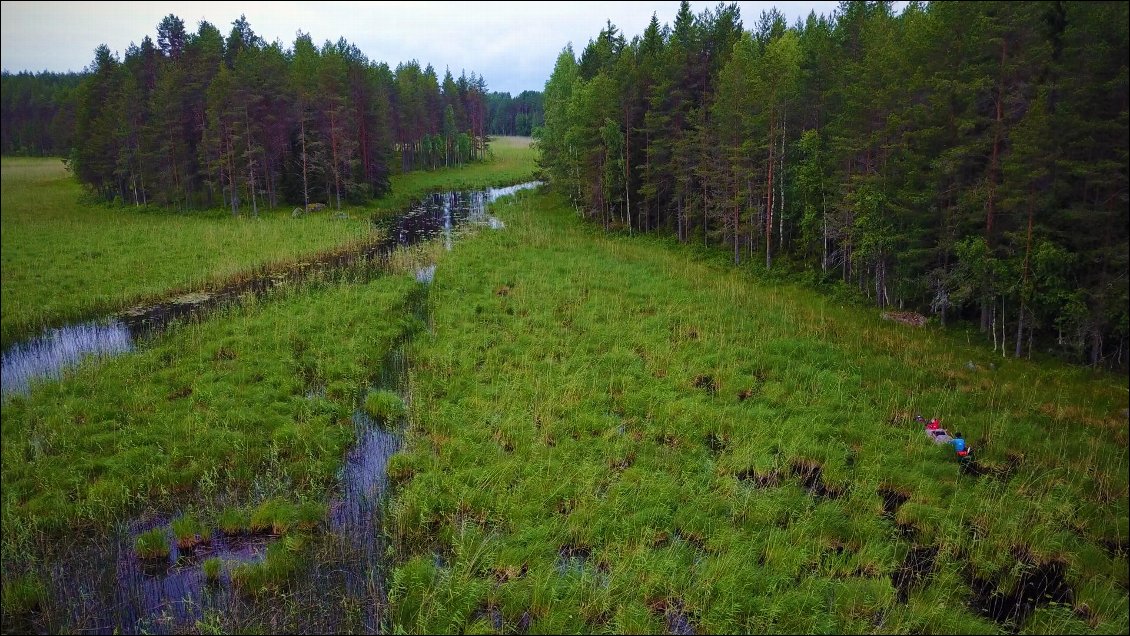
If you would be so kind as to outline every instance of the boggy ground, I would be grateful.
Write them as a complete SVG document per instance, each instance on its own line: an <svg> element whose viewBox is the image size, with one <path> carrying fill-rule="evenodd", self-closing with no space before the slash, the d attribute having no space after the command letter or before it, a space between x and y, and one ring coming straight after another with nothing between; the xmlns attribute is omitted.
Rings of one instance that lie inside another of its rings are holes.
<svg viewBox="0 0 1130 636"><path fill-rule="evenodd" d="M492 142L489 160L460 167L393 175L391 194L362 207L345 208L346 218L337 218L333 209L292 219L293 206L261 211L256 219L245 206L240 217L232 217L229 210L198 211L183 214L171 211L94 203L58 159L4 158L0 164L0 236L2 246L3 310L0 320L0 338L4 346L33 335L42 328L122 309L130 304L192 290L274 264L299 260L305 255L372 239L372 217L398 212L425 193L440 189L478 188L530 180L535 167L529 138L501 137Z"/></svg>
<svg viewBox="0 0 1130 636"><path fill-rule="evenodd" d="M180 324L144 343L140 350L101 361L89 360L57 382L40 383L27 396L13 395L3 405L2 450L3 464L2 530L4 630L184 630L185 626L133 622L152 620L147 613L129 614L110 603L119 594L122 554L141 558L167 555L169 530L185 545L208 541L208 535L266 532L279 537L260 566L215 563L238 589L251 595L287 593L259 606L228 605L241 612L205 616L204 623L229 632L283 625L301 631L320 631L337 622L319 622L322 614L341 610L344 597L330 598L306 568L327 568L326 554L346 554L334 532L317 531L336 518L331 503L341 489L339 473L358 435L357 414L369 387L381 374L387 357L423 324L414 309L421 301L424 289L413 279L411 258L402 254L390 265L396 272L364 282L308 282L299 287L277 289L268 299L227 308L204 321Z"/></svg>
<svg viewBox="0 0 1130 636"><path fill-rule="evenodd" d="M418 633L608 632L731 633L753 632L1105 633L1129 630L1126 543L1128 537L1126 379L1058 365L999 359L990 371L986 352L945 333L883 321L874 309L852 308L800 288L760 282L754 274L671 242L647 237L609 236L582 222L558 199L542 193L494 208L507 227L462 242L440 261L430 298L435 330L413 344L412 405L405 449L388 464L395 491L387 516L396 560L390 591L390 624ZM912 418L917 413L941 417L946 428L963 431L978 454L978 470L962 474L949 447L930 444Z"/></svg>

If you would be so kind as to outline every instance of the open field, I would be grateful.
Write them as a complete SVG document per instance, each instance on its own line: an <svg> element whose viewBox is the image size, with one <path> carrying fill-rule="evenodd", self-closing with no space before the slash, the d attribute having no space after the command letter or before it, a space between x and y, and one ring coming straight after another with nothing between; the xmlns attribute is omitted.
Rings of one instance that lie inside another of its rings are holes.
<svg viewBox="0 0 1130 636"><path fill-rule="evenodd" d="M696 257L687 248L647 238L610 237L580 222L558 199L543 195L494 209L508 229L460 243L439 265L431 295L435 334L417 338L412 371L413 408L406 452L393 458L388 471L397 488L387 516L399 562L391 586L391 622L409 632L660 633L826 632L989 633L1016 628L1028 633L1127 632L1127 380L1063 366L1007 360L990 367L986 352L944 333L879 320L876 310L849 308L800 288L760 283L744 271ZM915 413L940 416L944 426L966 433L979 459L975 474L962 474L949 447L931 444L912 420Z"/></svg>
<svg viewBox="0 0 1130 636"><path fill-rule="evenodd" d="M0 330L4 345L36 333L39 329L116 310L140 300L198 288L271 263L283 262L364 238L372 232L371 216L395 212L426 192L438 189L481 187L524 180L533 176L533 155L528 138L503 137L492 144L493 160L464 167L402 174L392 177L393 193L366 206L346 209L349 219L335 219L332 211L291 218L291 207L233 219L225 210L185 214L88 203L79 185L56 159L4 158L0 164L0 242L2 247L3 307Z"/></svg>

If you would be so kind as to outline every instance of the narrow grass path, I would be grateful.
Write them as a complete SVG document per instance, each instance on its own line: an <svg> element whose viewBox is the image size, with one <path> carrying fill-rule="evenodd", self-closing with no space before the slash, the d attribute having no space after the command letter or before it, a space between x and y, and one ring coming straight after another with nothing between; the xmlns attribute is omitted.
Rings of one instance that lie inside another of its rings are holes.
<svg viewBox="0 0 1130 636"><path fill-rule="evenodd" d="M603 235L551 195L535 195L495 207L506 228L459 243L440 263L431 294L435 331L416 340L412 373L413 403L406 450L390 462L390 476L398 486L388 514L398 557L391 592L391 622L409 632L694 633L991 633L1021 628L1027 633L1126 633L1128 622L1126 380L1068 367L999 360L991 370L985 352L943 333L881 321L875 311L847 307L800 288L760 283L747 272L697 259L689 250L659 239ZM929 443L913 420L914 413L940 417L947 428L964 432L978 453L982 475L961 475L950 448Z"/></svg>

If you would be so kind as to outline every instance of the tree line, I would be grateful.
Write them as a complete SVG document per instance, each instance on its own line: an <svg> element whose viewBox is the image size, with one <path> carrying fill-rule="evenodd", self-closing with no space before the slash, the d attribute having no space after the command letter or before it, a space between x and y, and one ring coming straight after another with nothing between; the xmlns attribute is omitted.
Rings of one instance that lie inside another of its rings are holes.
<svg viewBox="0 0 1130 636"><path fill-rule="evenodd" d="M1029 357L1034 349L1051 350L1094 365L1125 366L1128 325L1128 2L912 2L896 14L890 2L845 2L829 17L812 14L790 27L776 9L762 13L753 29L744 30L736 4L693 14L685 0L670 27L653 18L643 33L628 41L611 22L577 55L565 47L545 88L545 126L535 133L552 185L569 195L582 214L614 230L671 233L681 241L724 247L736 263L755 259L767 269L803 270L811 279L849 283L877 305L929 312L945 323L956 318L974 321L1002 354Z"/></svg>
<svg viewBox="0 0 1130 636"><path fill-rule="evenodd" d="M507 92L491 92L487 97L488 118L489 124L488 132L492 135L531 136L534 129L544 124L543 93L527 90L514 97Z"/></svg>
<svg viewBox="0 0 1130 636"><path fill-rule="evenodd" d="M73 145L74 115L74 93L84 77L77 73L57 73L45 72L34 74L25 71L14 74L5 71L0 76L0 152L6 155L65 156Z"/></svg>
<svg viewBox="0 0 1130 636"><path fill-rule="evenodd" d="M234 214L287 204L360 202L388 192L390 172L464 164L485 156L488 120L485 78L473 74L454 78L448 70L441 81L431 64L423 68L414 60L392 69L384 62L371 61L354 45L342 39L316 46L309 35L299 32L291 48L263 41L241 15L226 37L212 23L201 21L196 32L188 32L182 19L170 14L158 24L156 41L146 36L139 45L131 44L121 61L103 44L75 87L60 79L52 115L42 108L26 107L33 117L16 110L26 103L44 105L49 84L40 81L32 99L8 101L8 82L26 81L23 74L4 78L5 152L20 146L28 136L19 131L59 130L59 136L44 135L30 153L49 153L69 149L68 164L79 179L107 200L188 208L225 206ZM63 123L42 124L48 117L63 118ZM67 137L66 118L73 118L73 128ZM13 115L9 146L9 112Z"/></svg>

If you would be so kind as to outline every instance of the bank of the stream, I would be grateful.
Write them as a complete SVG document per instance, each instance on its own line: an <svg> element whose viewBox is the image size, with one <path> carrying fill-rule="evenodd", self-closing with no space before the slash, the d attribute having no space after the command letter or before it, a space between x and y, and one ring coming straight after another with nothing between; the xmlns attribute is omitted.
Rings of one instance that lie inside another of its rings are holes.
<svg viewBox="0 0 1130 636"><path fill-rule="evenodd" d="M188 293L175 293L98 320L50 329L37 338L12 345L3 352L3 396L17 392L26 393L32 383L44 378L56 379L88 355L105 356L132 350L136 340L159 332L174 321L193 319L223 306L265 296L277 287L311 282L363 282L384 272L397 251L437 237L448 250L460 228L467 224L494 227L499 222L487 213L487 206L498 198L537 186L539 182L527 182L507 186L475 190L435 192L421 198L394 215L386 215L373 220L381 228L369 239L307 256L295 263L278 264L255 271L242 273L228 280Z"/></svg>
<svg viewBox="0 0 1130 636"><path fill-rule="evenodd" d="M494 139L487 161L457 168L412 172L392 176L392 193L363 207L349 207L339 214L331 209L294 218L290 207L233 218L227 210L184 213L94 204L58 159L4 157L0 162L0 258L2 262L3 311L0 315L0 341L5 347L38 334L46 327L57 327L227 282L247 273L302 261L306 256L374 239L371 218L392 215L431 191L487 188L531 180L535 169L529 138L505 137Z"/></svg>

